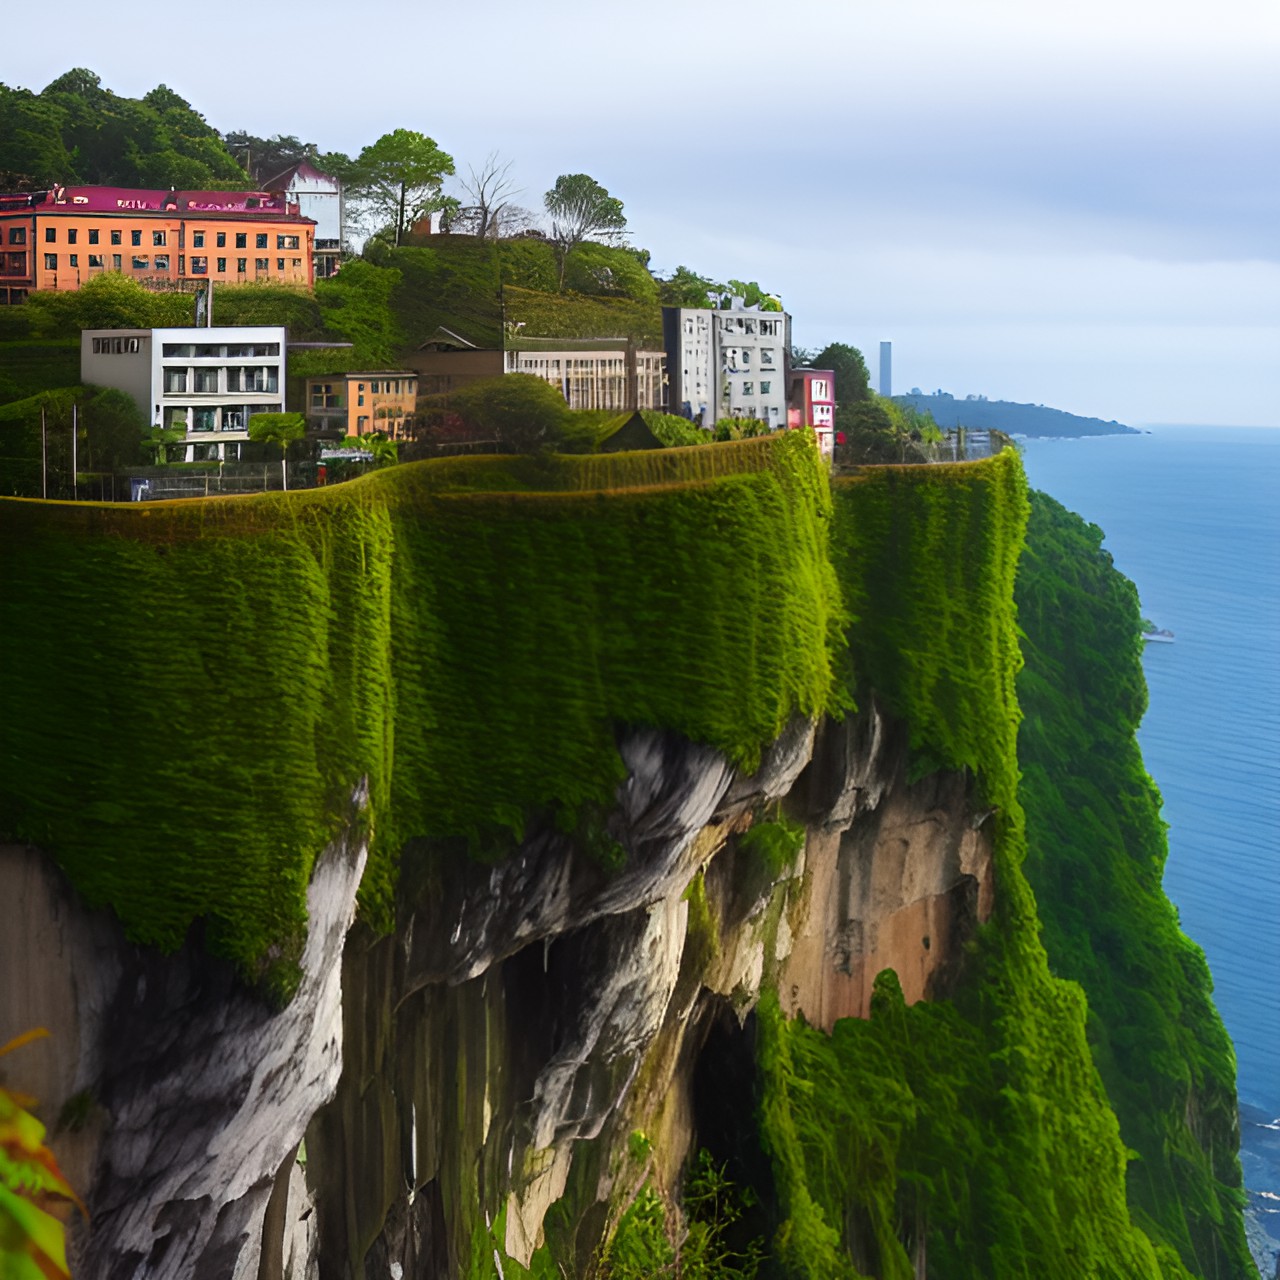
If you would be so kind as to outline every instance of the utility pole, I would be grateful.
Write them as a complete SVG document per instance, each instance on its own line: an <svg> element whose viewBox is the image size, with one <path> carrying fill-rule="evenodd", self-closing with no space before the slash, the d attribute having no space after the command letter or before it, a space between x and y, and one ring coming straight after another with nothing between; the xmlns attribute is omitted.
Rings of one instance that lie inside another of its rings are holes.
<svg viewBox="0 0 1280 1280"><path fill-rule="evenodd" d="M42 450L41 462L42 470L42 498L47 500L47 443L46 410L42 405L41 412L41 428Z"/></svg>
<svg viewBox="0 0 1280 1280"><path fill-rule="evenodd" d="M72 408L72 468L73 490L73 500L78 500L77 453L78 419L77 406L74 402Z"/></svg>

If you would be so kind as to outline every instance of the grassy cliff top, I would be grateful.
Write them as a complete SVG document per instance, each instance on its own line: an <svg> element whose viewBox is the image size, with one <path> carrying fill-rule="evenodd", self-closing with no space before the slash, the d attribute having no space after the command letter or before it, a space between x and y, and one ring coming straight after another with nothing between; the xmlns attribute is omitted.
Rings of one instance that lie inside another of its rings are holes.
<svg viewBox="0 0 1280 1280"><path fill-rule="evenodd" d="M315 857L343 820L358 781L368 777L374 847L361 904L374 921L388 920L398 849L412 836L460 836L481 847L520 834L528 815L552 811L571 824L586 806L608 803L621 768L613 738L619 725L660 725L716 746L747 766L796 710L815 715L839 703L832 663L842 606L826 548L830 496L816 451L797 433L764 440L631 455L545 459L458 459L399 467L323 491L128 506L1 500L0 665L24 677L6 684L0 721L0 833L47 848L91 903L112 905L136 939L172 948L203 917L211 945L251 974L286 960L303 936L305 889Z"/></svg>

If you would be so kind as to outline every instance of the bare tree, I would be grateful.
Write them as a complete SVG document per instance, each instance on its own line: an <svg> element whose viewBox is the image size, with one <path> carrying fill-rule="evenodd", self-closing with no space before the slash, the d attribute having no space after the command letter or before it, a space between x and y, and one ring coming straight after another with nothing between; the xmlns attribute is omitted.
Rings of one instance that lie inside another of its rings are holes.
<svg viewBox="0 0 1280 1280"><path fill-rule="evenodd" d="M487 156L479 170L468 165L468 176L459 180L463 190L470 199L470 205L463 210L471 229L480 239L499 234L503 216L512 198L521 190L510 176L513 161L502 161L496 150Z"/></svg>

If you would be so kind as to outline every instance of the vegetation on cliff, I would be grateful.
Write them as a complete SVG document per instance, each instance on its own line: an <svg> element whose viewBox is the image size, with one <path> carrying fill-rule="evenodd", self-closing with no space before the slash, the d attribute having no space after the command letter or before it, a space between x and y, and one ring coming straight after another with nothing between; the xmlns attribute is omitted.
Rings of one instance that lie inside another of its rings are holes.
<svg viewBox="0 0 1280 1280"><path fill-rule="evenodd" d="M172 948L204 917L210 946L251 973L270 963L283 981L304 927L305 891L314 859L345 816L354 788L367 777L374 848L361 899L372 920L388 921L398 851L411 836L461 837L477 852L509 844L531 813L551 811L571 828L584 806L608 804L622 768L613 738L615 725L660 725L719 747L748 768L794 713L819 714L839 705L831 663L840 617L839 593L825 548L831 498L816 453L799 433L724 446L578 458L453 460L407 466L302 495L123 507L0 501L5 586L0 665L24 676L7 687L0 727L0 832L51 851L89 902L113 906L135 939Z"/></svg>
<svg viewBox="0 0 1280 1280"><path fill-rule="evenodd" d="M1125 1202L1125 1152L1085 1040L1085 1005L1078 988L1051 977L1039 940L1035 904L1022 873L1026 837L1017 786L1015 678L1020 665L1012 592L1028 505L1020 465L1011 453L990 462L940 468L880 468L836 486L835 560L853 617L848 645L858 699L873 697L909 726L916 772L962 767L975 774L982 804L994 810L997 904L953 999L905 1006L896 977L880 976L869 1021L843 1020L830 1037L783 1016L768 992L760 1004L760 1134L773 1165L780 1219L773 1241L775 1259L785 1275L912 1277L927 1258L928 1274L951 1277L1168 1277L1185 1275L1171 1250L1159 1250L1131 1220Z"/></svg>
<svg viewBox="0 0 1280 1280"><path fill-rule="evenodd" d="M1026 870L1038 900L1045 944L1053 971L1081 983L1089 1000L1089 1042L1127 1145L1138 1153L1128 1170L1128 1194L1135 1218L1151 1236L1176 1248L1187 1270L1204 1277L1249 1275L1251 1266L1242 1226L1233 1050L1211 998L1212 982L1201 950L1180 931L1175 910L1160 886L1167 848L1158 792L1145 770L1134 734L1146 707L1138 594L1101 547L1103 533L1044 494L1034 494L1027 550L1019 567L1017 597L1026 666L1017 686L1024 717L1019 743L1029 842Z"/></svg>

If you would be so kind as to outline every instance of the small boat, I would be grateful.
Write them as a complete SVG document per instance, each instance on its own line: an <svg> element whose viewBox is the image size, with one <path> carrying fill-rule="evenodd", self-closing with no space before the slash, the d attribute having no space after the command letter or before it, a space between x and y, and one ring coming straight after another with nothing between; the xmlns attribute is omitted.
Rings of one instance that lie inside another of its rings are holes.
<svg viewBox="0 0 1280 1280"><path fill-rule="evenodd" d="M1145 642L1168 643L1173 643L1175 639L1174 633L1166 629L1161 629L1143 633L1142 638Z"/></svg>

